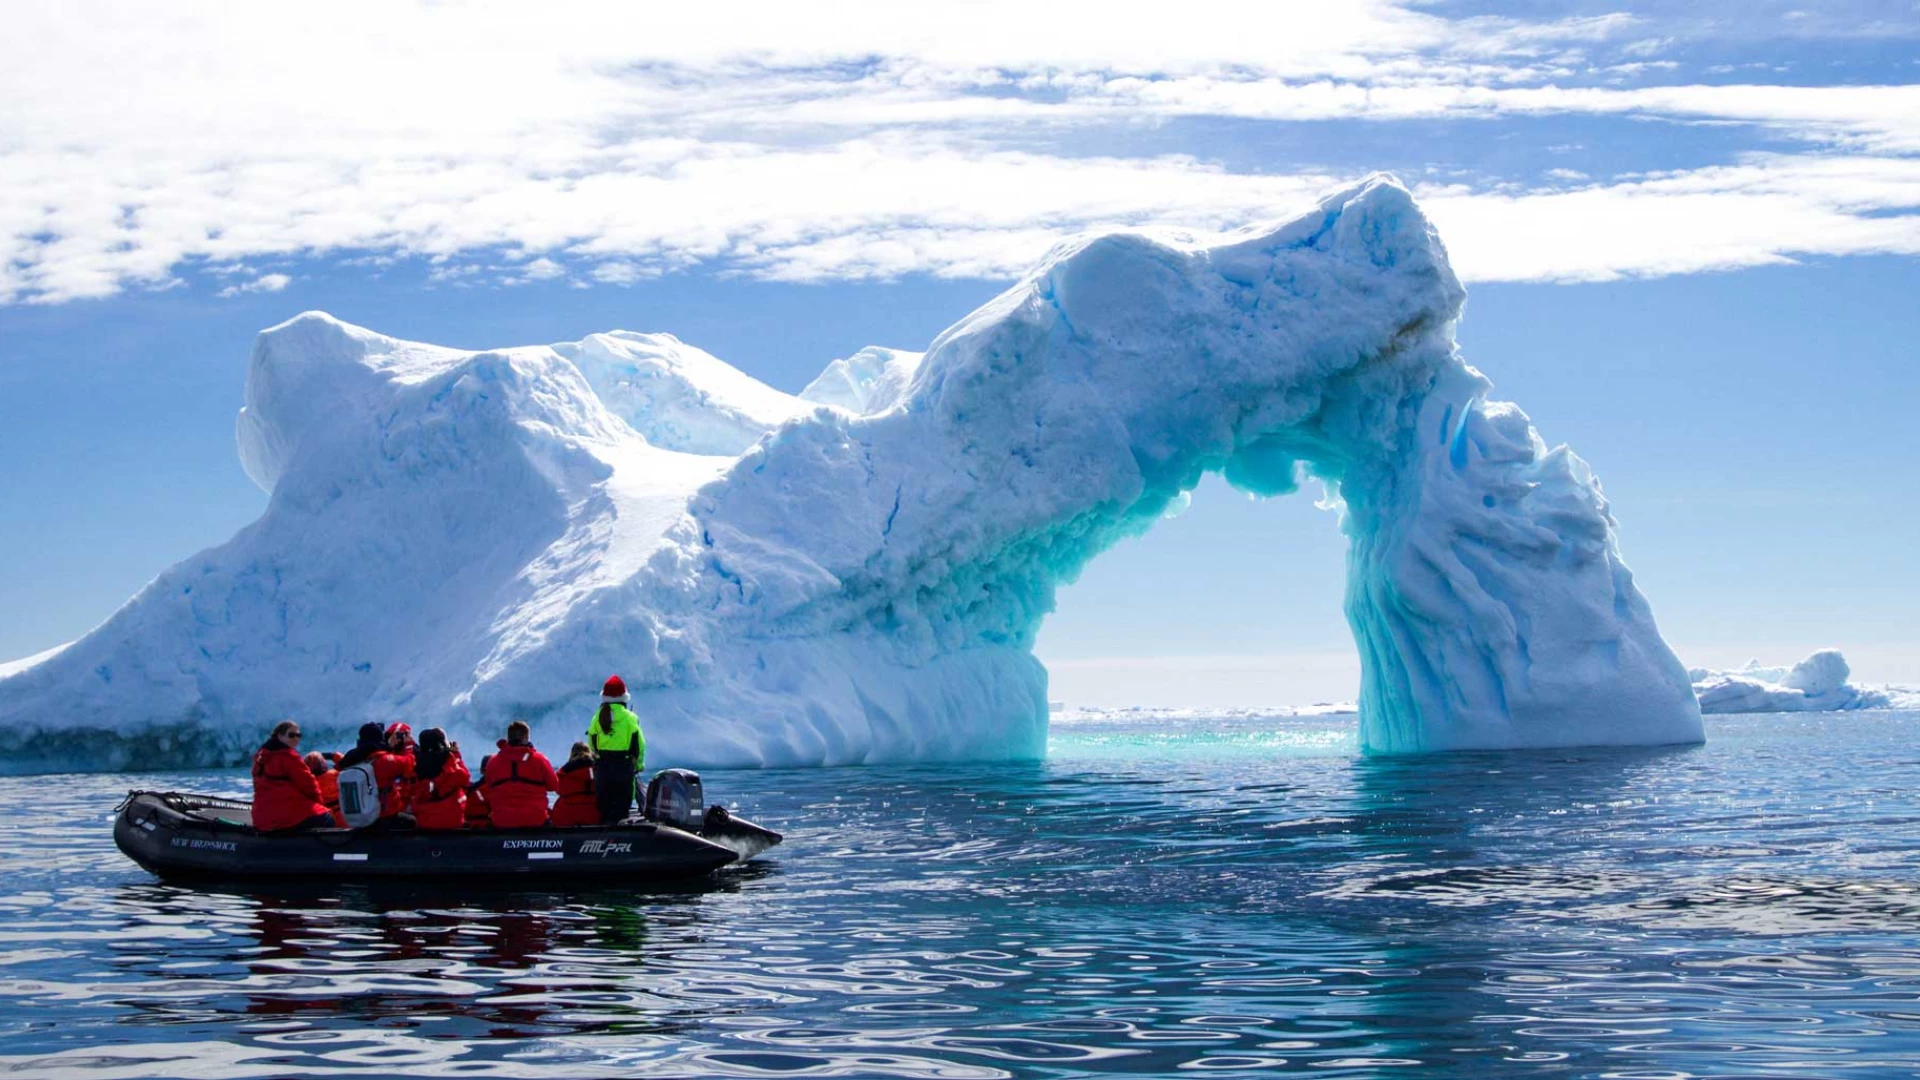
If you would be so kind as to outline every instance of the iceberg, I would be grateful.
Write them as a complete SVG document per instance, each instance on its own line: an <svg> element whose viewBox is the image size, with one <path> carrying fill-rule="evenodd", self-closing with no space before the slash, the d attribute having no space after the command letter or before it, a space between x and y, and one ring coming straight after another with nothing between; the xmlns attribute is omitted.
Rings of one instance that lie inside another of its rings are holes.
<svg viewBox="0 0 1920 1080"><path fill-rule="evenodd" d="M1702 721L1692 688L1620 555L1611 507L1584 461L1552 446L1458 354L1453 332L1465 298L1440 239L1403 186L1377 175L1281 225L1214 238L1129 231L1074 240L917 354L867 349L834 364L800 397L787 396L668 336L614 332L563 345L466 352L401 341L310 312L261 333L251 358L237 436L242 464L270 495L264 515L229 541L169 568L91 634L0 681L0 759L13 769L237 762L279 716L339 739L365 718L443 725L483 746L514 716L560 747L581 728L608 673L626 677L658 763L737 766L1042 757L1048 729L1047 674L1030 649L1058 588L1114 542L1149 528L1211 471L1253 495L1282 495L1315 478L1337 497L1348 546L1346 610L1361 655L1360 740L1372 752L1699 741Z"/></svg>
<svg viewBox="0 0 1920 1080"><path fill-rule="evenodd" d="M1816 651L1790 667L1764 667L1755 658L1734 671L1694 667L1687 672L1704 714L1804 711L1838 711L1890 708L1920 708L1920 688L1893 686L1865 686L1851 683L1851 669L1840 650L1828 648Z"/></svg>

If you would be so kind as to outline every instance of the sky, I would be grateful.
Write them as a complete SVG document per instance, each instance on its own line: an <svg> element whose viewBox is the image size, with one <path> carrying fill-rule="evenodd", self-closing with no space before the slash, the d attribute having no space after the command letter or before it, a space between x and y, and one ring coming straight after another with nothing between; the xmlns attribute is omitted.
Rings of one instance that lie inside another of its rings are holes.
<svg viewBox="0 0 1920 1080"><path fill-rule="evenodd" d="M10 12L0 64L0 659L32 654L86 633L167 565L229 537L265 507L238 465L231 439L253 333L313 308L393 335L471 348L572 340L611 328L672 332L788 392L867 343L919 349L1065 237L1100 228L1164 224L1206 233L1284 217L1324 190L1381 169L1401 177L1434 220L1469 291L1461 348L1543 431L1593 463L1620 523L1623 548L1669 640L1688 663L1784 662L1824 644L1844 648L1862 679L1920 682L1920 480L1915 480L1920 219L1920 5L1913 3L1191 3L1151 8L1080 4L738 5L721 14L638 5L40 5ZM1358 667L1341 611L1345 549L1336 518L1305 495L1256 502L1209 481L1185 514L1106 554L1065 591L1039 642L1059 699L1082 704L1268 704L1352 698Z"/></svg>

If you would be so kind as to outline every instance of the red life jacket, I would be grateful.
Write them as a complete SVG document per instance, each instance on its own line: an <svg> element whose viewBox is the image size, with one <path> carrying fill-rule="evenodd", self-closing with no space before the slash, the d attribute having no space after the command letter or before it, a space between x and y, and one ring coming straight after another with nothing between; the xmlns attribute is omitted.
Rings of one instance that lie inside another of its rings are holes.
<svg viewBox="0 0 1920 1080"><path fill-rule="evenodd" d="M294 827L318 815L327 814L328 808L319 801L315 778L298 753L283 745L272 743L260 748L254 756L252 770L254 793L252 808L253 825L259 831L270 831Z"/></svg>
<svg viewBox="0 0 1920 1080"><path fill-rule="evenodd" d="M537 827L548 823L547 792L557 789L557 777L548 759L530 745L509 746L503 740L497 753L491 757L484 772L484 786L491 813L491 823L498 828Z"/></svg>
<svg viewBox="0 0 1920 1080"><path fill-rule="evenodd" d="M416 778L411 781L410 802L418 827L424 830L447 830L463 828L466 822L466 788L471 779L469 771L457 752L450 752L439 773L431 778Z"/></svg>
<svg viewBox="0 0 1920 1080"><path fill-rule="evenodd" d="M587 758L576 758L568 762L557 774L557 790L559 796L553 808L550 823L556 827L569 826L596 825L600 823L600 816L594 792L592 762Z"/></svg>

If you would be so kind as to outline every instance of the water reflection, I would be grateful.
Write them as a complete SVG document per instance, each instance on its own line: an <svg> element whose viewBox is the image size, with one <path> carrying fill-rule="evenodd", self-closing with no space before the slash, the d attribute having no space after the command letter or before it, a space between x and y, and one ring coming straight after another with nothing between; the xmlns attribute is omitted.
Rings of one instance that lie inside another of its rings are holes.
<svg viewBox="0 0 1920 1080"><path fill-rule="evenodd" d="M162 923L191 922L216 932L203 960L184 960L180 951L134 953L121 970L149 979L131 994L124 983L116 988L116 1002L140 1009L146 1021L177 1022L180 997L197 996L196 1011L224 1011L228 993L247 1016L330 1022L345 1014L368 1024L399 1020L409 1026L459 1021L433 1030L434 1036L510 1038L617 1031L676 1032L686 1016L699 1016L713 997L737 998L732 988L712 993L684 980L641 989L649 954L668 948L683 953L706 940L700 898L734 891L772 871L764 869L692 887L640 895L603 889L570 894L501 890L489 892L295 885L271 889L186 891L159 884L118 889L114 907Z"/></svg>
<svg viewBox="0 0 1920 1080"><path fill-rule="evenodd" d="M1794 1075L1862 1074L1916 1060L1913 1023L1861 1025L1838 1002L1877 999L1890 975L1912 985L1920 935L1920 896L1909 881L1833 880L1843 866L1807 867L1812 876L1781 874L1790 846L1743 826L1757 814L1724 800L1709 760L1699 747L1366 760L1355 764L1355 822L1366 856L1328 870L1333 883L1322 894L1349 909L1337 922L1350 933L1399 938L1386 953L1390 977L1367 993L1393 1052L1437 1064L1447 1053L1512 1067L1549 1064L1579 1073L1694 1075L1734 1068L1795 1070ZM1784 949L1777 937L1838 931L1892 933L1900 943L1892 955L1865 960L1851 941ZM1773 864L1770 876L1755 880L1742 872L1756 862ZM1689 813L1685 804L1704 797L1717 812ZM1851 1041L1898 1034L1896 1047ZM1742 823L1738 839L1720 835L1729 817ZM1716 931L1724 940L1698 939L1697 931ZM1835 1014L1821 1018L1823 998Z"/></svg>
<svg viewBox="0 0 1920 1080"><path fill-rule="evenodd" d="M1362 889L1381 894L1449 895L1451 907L1465 907L1492 898L1464 894L1454 882L1527 878L1531 868L1553 867L1564 880L1535 894L1517 888L1505 898L1551 907L1582 891L1581 872L1601 873L1607 864L1629 858L1650 829L1667 829L1651 802L1698 747L1622 748L1364 758L1354 762L1351 829L1357 848L1355 857L1333 868L1346 895Z"/></svg>

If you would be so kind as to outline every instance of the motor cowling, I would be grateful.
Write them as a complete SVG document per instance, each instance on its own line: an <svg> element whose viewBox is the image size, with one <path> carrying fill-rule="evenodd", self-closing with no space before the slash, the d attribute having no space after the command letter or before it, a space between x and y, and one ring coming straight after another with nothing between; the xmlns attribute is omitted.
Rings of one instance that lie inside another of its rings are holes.
<svg viewBox="0 0 1920 1080"><path fill-rule="evenodd" d="M675 768L660 771L648 783L643 811L647 819L690 831L699 831L703 825L706 809L700 777L695 771Z"/></svg>

